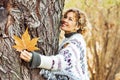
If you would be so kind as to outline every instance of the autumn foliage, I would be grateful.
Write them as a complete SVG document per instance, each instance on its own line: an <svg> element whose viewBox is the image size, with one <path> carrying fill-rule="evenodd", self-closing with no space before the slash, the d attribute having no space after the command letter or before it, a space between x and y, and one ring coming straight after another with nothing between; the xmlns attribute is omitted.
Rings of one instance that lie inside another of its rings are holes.
<svg viewBox="0 0 120 80"><path fill-rule="evenodd" d="M28 33L28 27L20 39L19 37L14 35L13 37L15 41L16 46L15 44L13 47L18 51L26 50L31 51L38 50L39 48L34 46L38 45L37 44L37 42L39 38L35 38L31 39L29 34Z"/></svg>

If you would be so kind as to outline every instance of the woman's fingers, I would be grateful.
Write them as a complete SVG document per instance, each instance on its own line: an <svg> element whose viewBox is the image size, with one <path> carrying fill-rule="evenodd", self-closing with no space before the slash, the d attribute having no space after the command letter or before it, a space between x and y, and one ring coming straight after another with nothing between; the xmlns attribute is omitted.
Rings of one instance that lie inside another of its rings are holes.
<svg viewBox="0 0 120 80"><path fill-rule="evenodd" d="M20 58L27 62L31 62L30 61L32 57L32 53L28 52L24 50L25 51L21 51Z"/></svg>
<svg viewBox="0 0 120 80"><path fill-rule="evenodd" d="M20 58L27 62L29 61L27 59L26 56L23 55L23 53L21 53L20 56Z"/></svg>

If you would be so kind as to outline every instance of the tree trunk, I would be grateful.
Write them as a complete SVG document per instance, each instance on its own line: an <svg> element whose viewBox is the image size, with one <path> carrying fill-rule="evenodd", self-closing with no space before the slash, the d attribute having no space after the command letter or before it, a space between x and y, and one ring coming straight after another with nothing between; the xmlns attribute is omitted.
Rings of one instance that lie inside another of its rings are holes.
<svg viewBox="0 0 120 80"><path fill-rule="evenodd" d="M19 57L19 52L16 51L12 46L15 44L13 39L13 35L16 35L20 37L24 32L27 27L28 27L29 35L30 33L31 38L36 37L40 37L40 39L38 42L38 46L40 49L38 52L45 55L51 55L57 53L59 38L59 31L60 21L64 4L64 0L1 0L0 3L0 80L43 80L43 79L39 74L40 69L30 69L27 62L22 61Z"/></svg>

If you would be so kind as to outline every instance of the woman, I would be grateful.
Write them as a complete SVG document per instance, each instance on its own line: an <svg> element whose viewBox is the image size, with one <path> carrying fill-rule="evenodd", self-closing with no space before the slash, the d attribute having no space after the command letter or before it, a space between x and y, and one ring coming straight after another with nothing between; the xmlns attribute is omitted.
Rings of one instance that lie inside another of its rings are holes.
<svg viewBox="0 0 120 80"><path fill-rule="evenodd" d="M59 47L58 54L56 55L50 56L46 56L39 54L35 52L32 52L22 51L20 55L20 58L27 62L30 62L30 66L33 68L42 68L50 70L54 72L55 71L61 72L67 75L69 79L67 80L89 80L87 65L86 52L86 44L83 38L82 34L85 32L88 21L84 13L74 9L67 10L63 17L61 21L61 31L62 29L65 33L65 38ZM58 80L60 80L59 78Z"/></svg>

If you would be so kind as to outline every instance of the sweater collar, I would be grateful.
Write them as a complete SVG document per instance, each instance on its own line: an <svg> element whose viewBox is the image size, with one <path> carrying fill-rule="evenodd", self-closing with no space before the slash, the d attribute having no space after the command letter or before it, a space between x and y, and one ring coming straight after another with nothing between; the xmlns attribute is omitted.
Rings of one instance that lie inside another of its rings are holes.
<svg viewBox="0 0 120 80"><path fill-rule="evenodd" d="M71 32L73 33L69 33L64 35L66 39L67 38L68 38L77 33L78 32Z"/></svg>

